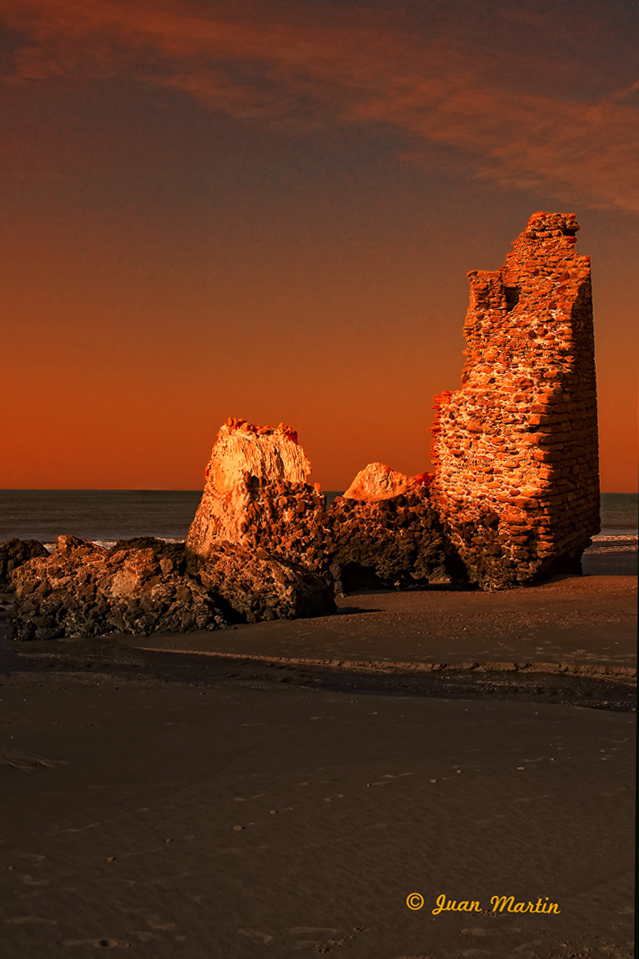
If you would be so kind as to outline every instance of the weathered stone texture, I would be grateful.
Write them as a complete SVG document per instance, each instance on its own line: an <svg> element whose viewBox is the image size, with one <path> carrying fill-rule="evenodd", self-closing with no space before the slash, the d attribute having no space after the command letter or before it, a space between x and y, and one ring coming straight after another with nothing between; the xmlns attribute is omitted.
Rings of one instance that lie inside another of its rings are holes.
<svg viewBox="0 0 639 959"><path fill-rule="evenodd" d="M244 535L244 546L264 550L279 561L299 564L334 582L338 591L348 591L362 587L404 587L409 585L450 582L452 577L466 579L464 569L446 540L428 494L429 474L409 477L378 464L371 464L357 476L381 477L382 482L352 483L350 497L339 496L327 510L325 497L316 486L277 479L271 482L267 478L247 477L245 482L249 497ZM391 495L394 488L406 489L406 494ZM387 491L385 477L390 475L391 485Z"/></svg>
<svg viewBox="0 0 639 959"><path fill-rule="evenodd" d="M390 499L395 496L408 494L424 486L428 486L432 477L427 473L414 477L405 475L381 463L376 462L368 465L358 473L347 490L343 493L344 498L370 502Z"/></svg>
<svg viewBox="0 0 639 959"><path fill-rule="evenodd" d="M285 564L292 564L306 569L340 591L369 586L390 587L449 582L460 577L465 580L465 571L446 539L428 495L429 473L410 478L380 463L370 464L360 472L345 495L326 508L326 499L318 487L304 482L311 465L293 439L277 437L280 459L265 461L261 454L262 437L273 433L240 421L240 426L226 426L220 431L207 472L206 489L186 544L189 554L217 565L219 549L229 543ZM231 477L234 485L228 484L226 498L221 496L217 471L223 469L223 477ZM326 610L321 588L316 583L317 601ZM232 442L237 431L241 432L240 443ZM240 452L238 468L232 460Z"/></svg>
<svg viewBox="0 0 639 959"><path fill-rule="evenodd" d="M186 632L216 629L229 624L225 614L219 607L216 596L210 594L197 578L187 575L184 546L150 538L118 543L111 550L71 536L59 536L52 555L35 558L23 564L11 573L11 584L16 594L7 634L8 638L24 640L63 638L79 638L116 632L148 635L157 632Z"/></svg>
<svg viewBox="0 0 639 959"><path fill-rule="evenodd" d="M333 591L325 579L310 570L270 557L264 551L229 545L212 548L204 561L187 553L184 545L148 538L117 542L111 550L71 536L60 536L52 554L31 559L12 571L9 581L15 595L6 636L20 640L88 637L116 632L147 635L154 633L210 631L236 623L318 615L335 610Z"/></svg>
<svg viewBox="0 0 639 959"><path fill-rule="evenodd" d="M280 479L296 484L304 484L310 472L310 464L303 450L297 442L297 433L282 424L278 428L257 427L244 420L230 419L219 430L206 472L206 481L202 499L187 538L187 547L192 554L203 557L217 544L225 542L241 545L246 544L246 532L249 525L248 510L251 500L248 485L251 477L267 479L271 483Z"/></svg>
<svg viewBox="0 0 639 959"><path fill-rule="evenodd" d="M465 570L446 538L437 514L432 506L427 486L414 485L406 495L401 494L385 499L374 500L337 497L328 511L328 552L334 577L346 592L362 588L423 586L467 581Z"/></svg>
<svg viewBox="0 0 639 959"><path fill-rule="evenodd" d="M573 214L534 214L501 269L470 272L471 297L465 325L468 346L461 390L437 397L433 447L436 475L430 492L452 542L457 547L472 580L484 588L500 588L533 582L554 571L579 569L581 554L599 528L599 494L596 402L590 258L576 254L574 247L578 225Z"/></svg>
<svg viewBox="0 0 639 959"><path fill-rule="evenodd" d="M333 589L325 579L311 569L283 560L278 560L264 550L226 545L220 545L210 551L206 561L196 568L198 579L207 590L223 599L243 621L252 623L277 619L292 619L300 617L311 617L336 611Z"/></svg>
<svg viewBox="0 0 639 959"><path fill-rule="evenodd" d="M12 571L33 558L43 556L48 557L49 553L42 543L33 539L25 540L14 538L0 544L0 589L10 589L10 575Z"/></svg>
<svg viewBox="0 0 639 959"><path fill-rule="evenodd" d="M296 483L281 479L270 480L264 477L247 477L245 482L248 493L248 502L243 542L248 547L265 550L279 559L303 565L325 573L330 565L330 527L325 498L318 488L305 483Z"/></svg>

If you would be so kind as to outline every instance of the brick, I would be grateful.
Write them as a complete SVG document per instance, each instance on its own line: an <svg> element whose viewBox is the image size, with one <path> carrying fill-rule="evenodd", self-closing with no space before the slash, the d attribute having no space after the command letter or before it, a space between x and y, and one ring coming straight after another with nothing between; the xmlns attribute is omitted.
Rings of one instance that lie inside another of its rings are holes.
<svg viewBox="0 0 639 959"><path fill-rule="evenodd" d="M599 498L595 366L589 258L575 253L573 232L579 228L572 214L534 214L500 270L470 272L471 298L465 324L468 347L461 389L448 394L447 419L441 418L434 434L433 452L438 465L431 492L445 522L452 532L470 577L487 589L530 582L565 552L579 550L598 529ZM491 526L481 518L496 513L499 524L498 548L491 545ZM472 538L479 526L485 528L483 558ZM522 515L533 537L523 551ZM464 498L455 505L447 494L452 490L464 490ZM519 288L517 303L505 290ZM539 547L534 545L542 534L547 538ZM476 455L489 450L489 469L485 457Z"/></svg>

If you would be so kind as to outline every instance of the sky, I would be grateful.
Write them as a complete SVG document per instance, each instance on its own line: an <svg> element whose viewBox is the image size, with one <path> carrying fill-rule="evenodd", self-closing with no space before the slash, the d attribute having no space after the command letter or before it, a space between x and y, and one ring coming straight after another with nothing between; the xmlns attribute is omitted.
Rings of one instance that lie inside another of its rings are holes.
<svg viewBox="0 0 639 959"><path fill-rule="evenodd" d="M3 135L0 142L0 277L3 488L199 489L217 430L228 416L295 428L323 489L344 489L366 464L377 460L411 475L428 469L433 395L460 387L469 270L498 268L535 210L575 212L581 225L576 251L592 256L602 490L619 493L637 490L637 416L639 193L639 6L631 0L220 0L0 0L0 68Z"/></svg>

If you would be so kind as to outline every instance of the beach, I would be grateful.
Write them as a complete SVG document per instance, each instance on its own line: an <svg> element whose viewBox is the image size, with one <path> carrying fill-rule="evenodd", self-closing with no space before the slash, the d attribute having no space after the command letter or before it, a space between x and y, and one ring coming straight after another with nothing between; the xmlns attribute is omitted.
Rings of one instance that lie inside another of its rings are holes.
<svg viewBox="0 0 639 959"><path fill-rule="evenodd" d="M4 4L4 284L3 446L0 499L0 959L90 959L102 950L147 959L629 959L635 954L637 588L639 569L636 393L638 5L630 3L306 2L143 3L30 0Z"/></svg>
<svg viewBox="0 0 639 959"><path fill-rule="evenodd" d="M106 947L141 956L223 957L348 955L358 959L445 959L452 956L523 957L631 956L633 928L634 710L636 576L560 577L540 587L494 593L438 591L367 593L340 599L338 614L306 620L276 621L187 636L113 636L95 641L4 644L1 696L4 731L1 769L4 818L13 824L0 847L3 934L0 956L89 956ZM432 914L441 895L451 902L476 906ZM424 897L421 909L407 907L411 893Z"/></svg>

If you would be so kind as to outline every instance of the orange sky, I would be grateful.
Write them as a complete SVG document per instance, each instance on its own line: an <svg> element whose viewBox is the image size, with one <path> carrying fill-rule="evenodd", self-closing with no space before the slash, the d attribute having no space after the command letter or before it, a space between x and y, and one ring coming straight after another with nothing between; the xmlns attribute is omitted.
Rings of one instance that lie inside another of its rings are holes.
<svg viewBox="0 0 639 959"><path fill-rule="evenodd" d="M279 2L120 2L105 0L0 0L2 95L6 108L0 147L3 443L0 485L5 488L199 488L216 429L230 415L295 426L324 489L343 489L365 464L378 459L410 474L428 469L433 394L460 386L468 270L497 268L534 210L575 211L581 224L577 250L592 256L600 413L602 489L625 492L637 489L636 415L639 96L636 61L639 21L635 2L469 2L314 0Z"/></svg>

